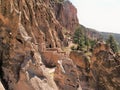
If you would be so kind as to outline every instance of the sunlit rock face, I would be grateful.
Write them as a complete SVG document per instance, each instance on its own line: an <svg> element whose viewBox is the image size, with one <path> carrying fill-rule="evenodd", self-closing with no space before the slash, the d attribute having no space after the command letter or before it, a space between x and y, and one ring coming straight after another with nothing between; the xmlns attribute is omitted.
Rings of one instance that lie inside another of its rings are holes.
<svg viewBox="0 0 120 90"><path fill-rule="evenodd" d="M91 70L93 74L93 76L95 80L96 81L92 84L95 86L95 89L104 90L111 90L109 89L118 90L116 89L120 88L120 83L119 85L120 78L120 74L119 76L120 71L120 67L119 69L120 63L120 58L119 60L120 55L118 54L114 54L111 49L110 47L105 44L102 43L102 44L99 43L94 51L94 53L92 57L92 61Z"/></svg>
<svg viewBox="0 0 120 90"><path fill-rule="evenodd" d="M119 80L120 82L120 74L119 76L120 70L120 55L118 54L113 53L111 48L108 46L110 45L108 45L103 42L98 42L94 48L91 55L87 55L86 57L86 54L82 52L74 51L73 50L70 54L70 57L75 65L77 66L77 72L79 76L80 84L83 90L85 89L86 90L109 90L113 89L114 90L118 90L120 87Z"/></svg>
<svg viewBox="0 0 120 90"><path fill-rule="evenodd" d="M54 80L54 78L55 68L46 67L45 63L43 62L44 60L45 59L41 58L42 52L48 52L46 51L47 49L45 48L61 48L64 37L62 30L63 30L64 24L61 24L56 18L55 9L53 8L53 4L59 5L62 2L55 0L0 0L0 73L0 78L2 83L6 90L59 90L59 88ZM55 64L54 66L50 65L50 66L54 67L58 65L57 60L59 58L54 58L53 62L52 60L53 64L55 60ZM64 5L61 7L66 7L65 4L61 4ZM69 6L67 10L71 9L69 8ZM77 87L75 86L77 90L78 86ZM70 2L70 6L72 6ZM65 84L64 87L66 87ZM76 15L76 10L75 13ZM50 74L52 73L53 75Z"/></svg>
<svg viewBox="0 0 120 90"><path fill-rule="evenodd" d="M63 42L67 41L63 32L65 29L71 32L74 31L78 24L77 12L74 6L67 0L66 1L60 0L0 0L0 78L1 82L0 86L0 90L4 89L9 90L83 90L111 90L109 89L117 90L120 88L119 79L120 54L114 54L111 50L106 44L102 43L97 44L93 51L91 55L87 57L84 52L79 53L73 52L70 53L70 57L66 52L63 52L61 48L63 47Z"/></svg>
<svg viewBox="0 0 120 90"><path fill-rule="evenodd" d="M60 60L59 59L58 64L55 71L55 78L54 76L55 81L58 86L60 90L82 90L81 87L79 79L79 74L75 65L71 59L62 59L64 60Z"/></svg>
<svg viewBox="0 0 120 90"><path fill-rule="evenodd" d="M70 1L67 0L62 3L58 3L54 5L55 13L57 19L60 23L60 24L66 28L67 30L71 31L71 33L75 31L75 30L79 24L77 16L77 10L72 4Z"/></svg>

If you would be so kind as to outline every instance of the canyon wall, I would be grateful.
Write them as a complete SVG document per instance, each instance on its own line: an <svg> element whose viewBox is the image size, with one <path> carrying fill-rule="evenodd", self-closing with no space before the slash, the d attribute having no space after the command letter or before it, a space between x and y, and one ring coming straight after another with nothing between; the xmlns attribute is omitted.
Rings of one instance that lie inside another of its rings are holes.
<svg viewBox="0 0 120 90"><path fill-rule="evenodd" d="M61 87L56 86L59 85L59 81L57 78L54 80L55 67L54 66L51 68L47 67L44 62L44 58L40 56L43 55L43 56L47 55L47 48L61 48L64 37L62 30L66 28L63 23L62 25L57 18L60 16L56 15L57 10L55 10L54 6L59 7L60 4L62 6L60 7L65 7L66 3L71 4L70 5L67 10L71 10L70 6L71 7L74 9L71 3L57 0L0 0L0 73L0 78L2 83L6 90L59 90ZM65 84L66 81L64 81L64 89L61 90L66 90L66 88L69 88L70 84ZM80 87L78 83L76 88L74 86L72 90L76 90ZM61 9L61 12L59 12L59 15L63 16L64 16L64 14ZM56 67L56 64L59 69L59 63L55 63ZM66 79L63 80L67 80L67 76L66 74ZM70 80L74 82L74 79ZM75 81L76 84L79 81ZM70 24L70 28L73 29L71 26ZM69 19L66 20L69 22ZM58 72L61 73L61 70ZM73 9L73 13L74 15L74 11ZM71 62L72 68L73 66ZM57 59L56 62L58 61Z"/></svg>
<svg viewBox="0 0 120 90"><path fill-rule="evenodd" d="M79 25L77 17L77 11L75 7L67 0L10 0L0 0L0 78L1 84L0 88L8 90L110 90L111 88L114 90L118 90L120 87L119 73L120 55L112 52L109 46L102 42L95 45L90 54L86 51L85 52L79 51L73 51L69 54L61 49L64 47L64 42L68 43L65 36L65 30L69 34L73 33L78 26ZM100 37L98 33L89 31L89 29L84 33L86 33L88 37L96 40ZM69 35L70 39L72 37Z"/></svg>
<svg viewBox="0 0 120 90"><path fill-rule="evenodd" d="M56 19L59 21L62 26L63 26L72 33L73 33L78 26L79 24L77 16L77 10L72 4L70 1L66 0L66 2L62 3L58 3L54 6Z"/></svg>

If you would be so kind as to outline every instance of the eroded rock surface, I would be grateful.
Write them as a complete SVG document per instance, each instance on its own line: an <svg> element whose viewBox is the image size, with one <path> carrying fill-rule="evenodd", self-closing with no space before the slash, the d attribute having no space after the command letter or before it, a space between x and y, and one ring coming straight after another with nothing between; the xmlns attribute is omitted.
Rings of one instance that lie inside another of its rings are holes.
<svg viewBox="0 0 120 90"><path fill-rule="evenodd" d="M64 25L61 24L56 18L55 12L57 12L53 7L55 3L56 6L62 2L58 0L0 0L0 73L1 82L7 90L58 90L59 88L54 80L54 76L55 68L49 68L44 65L44 61L43 56L41 59L41 55L45 56L47 58L46 54L43 55L42 53L47 52L47 48L61 48L64 37L62 30L63 30ZM54 61L47 61L48 65L49 64L53 67L57 65L58 58L53 58L55 59L51 59ZM74 9L70 2L69 5ZM61 7L65 7L63 3ZM59 52L56 52L57 54L59 56ZM75 13L76 15L76 11L72 13L74 14ZM66 10L72 9L68 7L68 9ZM53 64L49 63L52 62L53 62ZM64 88L66 87L64 84ZM54 57L54 53L53 56Z"/></svg>
<svg viewBox="0 0 120 90"><path fill-rule="evenodd" d="M64 53L61 49L66 41L66 47L68 43L68 38L65 39L65 36L63 32L66 28L68 30L67 35L71 36L70 35L70 31L72 33L79 23L77 17L77 11L75 7L67 0L10 0L0 0L0 76L1 82L4 87L0 86L1 88L8 90L112 90L119 90L120 86L120 74L119 76L120 70L120 54L114 54L111 50L105 43L101 43L97 44L90 56L86 56L84 52L71 52L69 57L65 51ZM97 34L94 35L97 36Z"/></svg>
<svg viewBox="0 0 120 90"><path fill-rule="evenodd" d="M66 60L62 59L64 60L59 60L59 63L56 69L55 74L55 81L58 86L60 89L61 90L81 90L80 87L81 89L79 78L79 74L78 74L76 66L74 65L71 59L64 59Z"/></svg>
<svg viewBox="0 0 120 90"><path fill-rule="evenodd" d="M80 84L83 90L119 90L120 86L120 77L119 73L120 73L119 71L120 67L120 55L118 54L113 53L111 49L108 45L103 42L98 42L95 47L92 53L93 54L89 56L88 54L86 57L85 53L76 51L72 51L70 54L70 58L72 59L74 63L77 67L77 72L79 76Z"/></svg>
<svg viewBox="0 0 120 90"><path fill-rule="evenodd" d="M68 31L69 29L72 34L76 28L79 24L77 16L77 10L72 4L70 1L66 0L65 2L61 3L59 3L55 4L54 8L55 10L55 14L57 19L60 23L62 26L63 24L64 28L65 26Z"/></svg>
<svg viewBox="0 0 120 90"><path fill-rule="evenodd" d="M96 53L96 49L92 59L93 61L91 70L93 74L94 78L95 76L95 81L94 86L95 84L95 89L100 90L118 90L120 87L120 77L119 72L120 74L119 70L120 72L120 65L119 61L120 63L119 55L113 53L111 49L107 46L104 44L99 44L99 47L102 49L99 49ZM97 58L94 58L95 57Z"/></svg>

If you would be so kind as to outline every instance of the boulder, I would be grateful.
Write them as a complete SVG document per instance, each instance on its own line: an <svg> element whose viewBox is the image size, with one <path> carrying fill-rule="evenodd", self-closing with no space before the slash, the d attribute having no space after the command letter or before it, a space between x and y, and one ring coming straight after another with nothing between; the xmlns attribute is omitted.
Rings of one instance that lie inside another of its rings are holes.
<svg viewBox="0 0 120 90"><path fill-rule="evenodd" d="M59 60L58 63L57 67L55 71L55 74L54 79L60 90L79 90L81 88L79 79L79 75L77 71L77 69L73 63L71 59L62 59L64 60Z"/></svg>

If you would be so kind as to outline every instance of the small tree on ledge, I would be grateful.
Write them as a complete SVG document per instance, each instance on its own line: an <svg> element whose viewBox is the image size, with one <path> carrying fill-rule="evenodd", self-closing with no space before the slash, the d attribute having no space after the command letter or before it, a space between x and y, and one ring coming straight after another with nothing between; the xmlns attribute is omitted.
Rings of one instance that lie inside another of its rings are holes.
<svg viewBox="0 0 120 90"><path fill-rule="evenodd" d="M106 43L110 45L110 47L114 53L116 53L120 50L119 49L117 42L113 36L111 35L109 35L109 36L106 42L108 42Z"/></svg>
<svg viewBox="0 0 120 90"><path fill-rule="evenodd" d="M78 27L75 32L73 38L73 42L78 45L78 49L82 49L85 45L84 36L83 30L79 27Z"/></svg>

